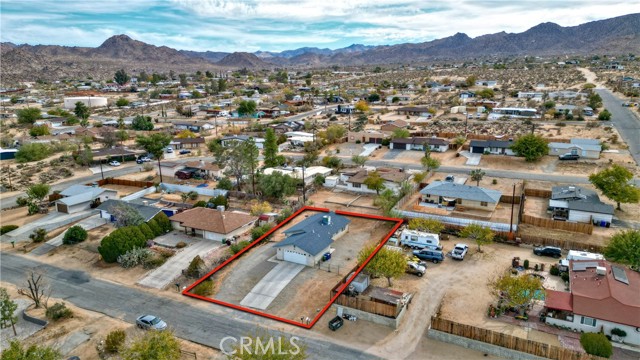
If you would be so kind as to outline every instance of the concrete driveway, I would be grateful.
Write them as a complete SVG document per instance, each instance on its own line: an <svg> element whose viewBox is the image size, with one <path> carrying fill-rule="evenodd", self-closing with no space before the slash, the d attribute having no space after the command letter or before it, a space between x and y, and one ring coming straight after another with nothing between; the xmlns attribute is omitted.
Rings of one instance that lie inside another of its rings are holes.
<svg viewBox="0 0 640 360"><path fill-rule="evenodd" d="M259 281L240 303L241 305L262 310L266 309L279 294L306 266L298 264L282 261Z"/></svg>
<svg viewBox="0 0 640 360"><path fill-rule="evenodd" d="M479 165L481 158L482 154L472 153L468 152L470 151L461 151L460 154L461 155L467 158L467 163L466 161L465 165L475 166Z"/></svg>
<svg viewBox="0 0 640 360"><path fill-rule="evenodd" d="M143 286L158 289L163 289L181 274L182 270L187 268L190 263L196 255L203 256L223 245L218 242L203 239L192 244L182 249L175 255L171 257L161 266L148 274L137 283ZM164 236L177 236L172 234Z"/></svg>

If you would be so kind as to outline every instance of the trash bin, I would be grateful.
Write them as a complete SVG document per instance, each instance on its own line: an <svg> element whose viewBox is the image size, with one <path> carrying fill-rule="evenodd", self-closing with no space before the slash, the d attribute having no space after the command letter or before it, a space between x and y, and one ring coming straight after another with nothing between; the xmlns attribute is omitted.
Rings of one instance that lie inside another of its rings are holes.
<svg viewBox="0 0 640 360"><path fill-rule="evenodd" d="M600 227L606 227L606 221L602 220L601 222L600 220Z"/></svg>
<svg viewBox="0 0 640 360"><path fill-rule="evenodd" d="M323 261L327 261L330 260L331 256L331 253L325 253L323 256Z"/></svg>

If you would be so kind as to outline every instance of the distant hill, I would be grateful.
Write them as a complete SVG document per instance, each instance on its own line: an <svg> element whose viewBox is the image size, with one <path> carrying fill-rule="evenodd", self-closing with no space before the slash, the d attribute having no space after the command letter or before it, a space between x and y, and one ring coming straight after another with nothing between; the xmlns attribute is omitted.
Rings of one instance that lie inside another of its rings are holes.
<svg viewBox="0 0 640 360"><path fill-rule="evenodd" d="M10 43L0 43L1 62L0 79L4 85L23 80L54 80L62 78L85 78L89 76L101 79L108 78L120 67L135 75L142 71L150 73L154 71L165 72L172 70L176 72L204 71L225 68L272 68L277 66L314 67L333 65L365 65L403 63L420 63L437 60L448 60L502 56L536 56L637 53L640 48L640 14L631 14L610 19L595 21L571 27L563 27L553 23L542 23L522 33L510 33L502 32L484 35L473 38L461 33L427 42L377 46L355 44L345 48L333 50L324 48L307 47L279 52L234 53L216 52L179 51L165 46L159 47L135 40L125 35L112 36L97 48L45 45L18 45Z"/></svg>

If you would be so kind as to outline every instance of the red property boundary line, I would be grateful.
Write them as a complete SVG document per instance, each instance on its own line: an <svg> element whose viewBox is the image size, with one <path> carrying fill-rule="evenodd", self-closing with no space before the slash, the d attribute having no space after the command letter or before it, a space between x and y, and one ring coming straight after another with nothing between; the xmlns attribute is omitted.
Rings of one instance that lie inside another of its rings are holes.
<svg viewBox="0 0 640 360"><path fill-rule="evenodd" d="M336 293L330 300L313 319L308 325L301 322L280 317L267 313L230 303L190 293L193 288L220 270L229 263L236 259L255 245L305 211L330 212L328 208L322 208L306 206L297 211L285 220L254 241L249 245L202 277L182 291L182 295L194 298L260 316L307 329L311 329L355 278L384 245L386 242L403 223L403 219L392 218L374 215L365 214L336 210L335 214L377 220L394 222L395 226L385 236L375 249L365 261Z"/></svg>

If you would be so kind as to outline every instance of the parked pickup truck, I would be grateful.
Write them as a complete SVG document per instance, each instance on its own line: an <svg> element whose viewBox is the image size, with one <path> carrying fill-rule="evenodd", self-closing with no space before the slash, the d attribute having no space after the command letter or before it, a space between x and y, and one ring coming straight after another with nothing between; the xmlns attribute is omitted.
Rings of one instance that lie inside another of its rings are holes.
<svg viewBox="0 0 640 360"><path fill-rule="evenodd" d="M330 330L335 331L342 327L344 323L344 320L339 316L337 316L332 319L329 322L328 326Z"/></svg>
<svg viewBox="0 0 640 360"><path fill-rule="evenodd" d="M456 244L454 248L451 253L451 257L454 259L460 260L464 260L465 255L468 251L468 245L461 243L460 244Z"/></svg>

